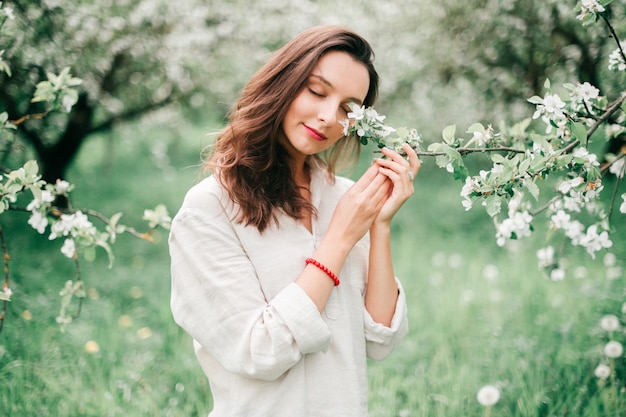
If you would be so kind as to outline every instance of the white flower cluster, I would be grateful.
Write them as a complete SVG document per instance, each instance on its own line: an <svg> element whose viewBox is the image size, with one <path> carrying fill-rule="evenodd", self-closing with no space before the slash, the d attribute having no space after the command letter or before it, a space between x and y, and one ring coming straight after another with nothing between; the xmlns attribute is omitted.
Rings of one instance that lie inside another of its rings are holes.
<svg viewBox="0 0 626 417"><path fill-rule="evenodd" d="M536 119L541 118L547 126L546 129L546 134L550 134L556 128L556 137L565 137L567 133L566 127L567 123L567 115L565 111L566 103L556 94L548 93L542 98L535 96L528 100L536 105L536 110L531 118Z"/></svg>
<svg viewBox="0 0 626 417"><path fill-rule="evenodd" d="M591 257L595 259L595 253L600 250L612 247L612 242L609 237L608 231L604 230L599 230L599 226L596 224L589 226L585 231L585 226L577 220L573 220L570 214L560 208L555 214L551 216L551 225L556 230L563 230L568 238L570 239L572 244L584 247Z"/></svg>
<svg viewBox="0 0 626 417"><path fill-rule="evenodd" d="M570 127L570 119L578 113L582 113L590 117L582 123L593 123L592 116L597 116L598 112L606 106L605 98L600 95L600 89L587 82L582 83L572 84L564 84L565 89L568 90L569 96L565 101L559 95L549 91L543 97L533 96L527 100L536 105L536 109L532 117L534 120L540 118L546 125L546 134L553 134L558 138L568 139L572 134ZM546 85L549 86L549 81L546 81Z"/></svg>
<svg viewBox="0 0 626 417"><path fill-rule="evenodd" d="M76 239L88 237L91 240L96 240L97 230L85 214L80 211L68 215L66 214L61 215L60 219L52 224L49 239L53 240L59 237L67 237L61 250L61 251L66 257L70 258L74 256L76 248L75 243Z"/></svg>
<svg viewBox="0 0 626 417"><path fill-rule="evenodd" d="M592 109L591 105L600 98L600 90L588 82L583 82L585 83L575 85L575 86L568 84L564 86L570 90L570 95L572 108L576 111L580 111L584 109L586 104L588 110Z"/></svg>
<svg viewBox="0 0 626 417"><path fill-rule="evenodd" d="M386 116L377 114L379 113L372 108L367 108L364 106L350 105L352 111L348 113L348 119L339 122L343 125L343 134L347 137L350 133L354 133L360 138L366 141L384 138L396 130L383 124Z"/></svg>
<svg viewBox="0 0 626 417"><path fill-rule="evenodd" d="M62 237L67 237L60 251L67 257L71 258L75 255L76 247L75 240L80 237L89 237L93 242L97 234L97 230L89 220L85 214L80 211L70 214L62 214L57 220L49 221L48 212L57 196L66 196L73 186L66 181L58 180L55 185L47 184L46 188L35 194L33 199L26 208L32 213L27 223L41 234L45 233L47 226L50 225L50 231L49 239L52 240Z"/></svg>
<svg viewBox="0 0 626 417"><path fill-rule="evenodd" d="M496 241L499 246L504 246L508 240L523 237L527 237L531 235L531 230L530 226L533 219L532 215L527 211L520 212L516 212L510 213L508 218L504 220L497 226Z"/></svg>
<svg viewBox="0 0 626 417"><path fill-rule="evenodd" d="M481 183L485 183L489 180L490 176L496 176L502 172L504 168L502 164L495 163L490 171L480 170L478 177L473 177L469 176L465 178L465 183L462 188L460 194L463 198L462 204L466 211L470 210L473 205L472 194L480 192L481 187Z"/></svg>
<svg viewBox="0 0 626 417"><path fill-rule="evenodd" d="M605 8L596 0L581 0L580 8L580 12L577 16L577 20L582 20L586 19L589 15L604 12Z"/></svg>
<svg viewBox="0 0 626 417"><path fill-rule="evenodd" d="M504 246L510 239L518 239L524 237L529 237L531 234L531 225L533 217L527 210L522 208L523 193L516 192L514 196L508 203L508 218L504 219L501 223L497 225L496 242L499 246Z"/></svg>
<svg viewBox="0 0 626 417"><path fill-rule="evenodd" d="M620 48L616 48L609 56L608 61L608 66L609 70L616 72L626 71L626 63L622 54ZM623 51L626 47L626 43L622 42L620 45Z"/></svg>
<svg viewBox="0 0 626 417"><path fill-rule="evenodd" d="M386 147L402 154L406 153L402 148L405 143L410 145L413 149L418 149L422 141L422 139L416 129L396 128L388 126L384 123L386 116L379 114L376 110L371 107L359 106L351 102L350 107L353 110L347 114L348 119L341 121L344 136L354 135L359 138L360 144L367 145L370 141L376 144L379 148Z"/></svg>
<svg viewBox="0 0 626 417"><path fill-rule="evenodd" d="M621 195L623 201L621 205L620 206L620 212L626 214L626 193L625 193Z"/></svg>

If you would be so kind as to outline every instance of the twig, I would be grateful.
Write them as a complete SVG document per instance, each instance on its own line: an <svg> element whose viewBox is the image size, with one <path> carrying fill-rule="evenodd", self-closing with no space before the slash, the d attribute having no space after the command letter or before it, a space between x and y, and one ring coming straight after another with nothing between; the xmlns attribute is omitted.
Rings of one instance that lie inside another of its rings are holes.
<svg viewBox="0 0 626 417"><path fill-rule="evenodd" d="M4 276L5 280L4 284L3 289L9 288L10 281L9 278L9 262L10 258L7 247L6 242L5 236L1 224L0 227L0 240L3 253L4 267ZM6 314L7 309L8 301L4 300L2 310L0 314L0 333L2 332L4 321Z"/></svg>
<svg viewBox="0 0 626 417"><path fill-rule="evenodd" d="M25 121L31 119L41 119L47 116L50 112L51 111L47 111L42 113L31 114L25 115L14 121L10 121L11 123L15 125L19 125L23 123Z"/></svg>
<svg viewBox="0 0 626 417"><path fill-rule="evenodd" d="M610 32L612 36L615 40L621 55L622 59L626 62L626 55L623 50L618 36L616 32L610 22L608 18L603 14L601 14L602 17L604 21L608 27Z"/></svg>

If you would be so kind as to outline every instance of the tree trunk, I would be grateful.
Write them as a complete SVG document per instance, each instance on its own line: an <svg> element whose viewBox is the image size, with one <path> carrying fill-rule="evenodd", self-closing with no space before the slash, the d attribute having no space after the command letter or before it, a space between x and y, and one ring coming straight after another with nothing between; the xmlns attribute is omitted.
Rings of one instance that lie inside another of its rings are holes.
<svg viewBox="0 0 626 417"><path fill-rule="evenodd" d="M39 152L38 158L41 164L42 179L53 184L58 179L64 179L69 166L76 156L83 142L89 134L92 129L92 123L93 109L90 105L86 94L81 94L77 102L72 110L65 130L58 141L51 146L43 148Z"/></svg>

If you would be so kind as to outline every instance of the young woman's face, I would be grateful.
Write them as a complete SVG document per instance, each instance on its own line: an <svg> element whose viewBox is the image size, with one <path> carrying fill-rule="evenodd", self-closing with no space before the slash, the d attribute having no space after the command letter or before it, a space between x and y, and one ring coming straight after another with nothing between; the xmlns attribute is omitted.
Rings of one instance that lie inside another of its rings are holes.
<svg viewBox="0 0 626 417"><path fill-rule="evenodd" d="M347 113L351 111L348 104L352 102L361 105L368 92L369 86L369 74L366 66L345 52L337 51L332 51L322 56L317 65L313 70L304 88L299 92L290 105L282 123L282 142L292 156L298 161L303 160L308 156L324 151L330 147L343 137L343 127L339 122L347 118Z"/></svg>

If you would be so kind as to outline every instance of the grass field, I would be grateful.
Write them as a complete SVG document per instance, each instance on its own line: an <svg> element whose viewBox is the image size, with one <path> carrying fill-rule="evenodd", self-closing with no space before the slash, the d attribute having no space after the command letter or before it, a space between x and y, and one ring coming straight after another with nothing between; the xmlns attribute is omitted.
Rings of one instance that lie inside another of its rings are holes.
<svg viewBox="0 0 626 417"><path fill-rule="evenodd" d="M599 324L605 314L615 314L626 325L624 310L626 245L623 215L614 222L618 228L614 246L615 264L605 265L604 252L594 261L582 252L573 250L565 281L550 282L538 269L535 253L545 236L540 232L510 250L495 245L493 225L479 207L466 213L460 205L460 185L427 160L416 182L416 194L397 216L393 240L396 271L404 284L410 304L410 335L385 361L370 363L370 405L372 417L427 416L626 416L625 371L624 355L608 363L602 351L608 339L626 342L623 328L609 335ZM10 249L13 297L0 338L0 416L12 417L115 416L206 416L212 405L208 384L193 356L190 339L173 323L169 310L169 263L165 231L158 234L154 245L123 235L115 246L115 267L109 270L103 251L94 263L82 262L81 271L89 293L78 320L62 328L55 321L60 305L59 292L66 280L76 278L72 262L59 253L61 242L51 242L28 227L24 213L10 213L1 219ZM74 207L92 207L108 215L123 210L126 224L140 225L143 210L162 202L174 214L185 192L197 179L198 149L207 142L201 130L180 126L187 141L179 143L172 132L143 130L137 126L118 132L123 139L112 144L105 136L86 145L69 178L78 185L73 194ZM476 392L484 385L496 385L502 394L498 403L488 409L476 401ZM594 376L594 369L603 361L614 368L614 377L603 381Z"/></svg>

